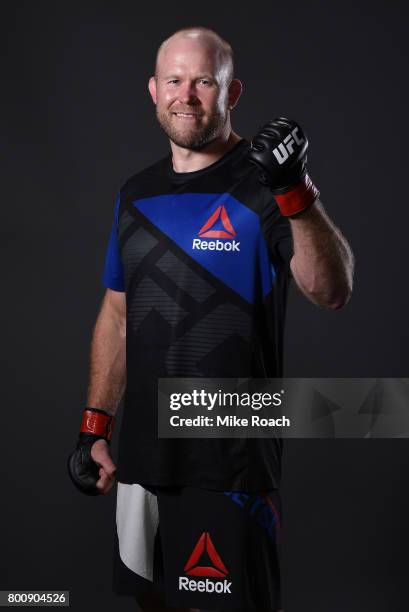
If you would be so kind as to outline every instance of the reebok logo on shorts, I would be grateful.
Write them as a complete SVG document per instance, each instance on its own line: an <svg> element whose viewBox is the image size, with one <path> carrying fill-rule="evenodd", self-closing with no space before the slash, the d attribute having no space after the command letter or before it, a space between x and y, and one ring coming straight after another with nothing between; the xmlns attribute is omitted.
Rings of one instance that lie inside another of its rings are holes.
<svg viewBox="0 0 409 612"><path fill-rule="evenodd" d="M200 576L225 577L228 573L227 569L219 555L214 545L208 532L203 532L195 546L184 568L185 573L191 576ZM197 563L206 551L214 566L201 566Z"/></svg>
<svg viewBox="0 0 409 612"><path fill-rule="evenodd" d="M208 532L203 532L196 544L184 568L184 572L189 576L196 576L224 578L228 575L228 571L216 549ZM179 579L179 590L221 593L231 593L230 587L232 583L225 579L216 581L210 580L207 577L206 580L195 580L180 576ZM213 565L201 565L200 560L206 553Z"/></svg>
<svg viewBox="0 0 409 612"><path fill-rule="evenodd" d="M226 209L224 205L219 205L213 214L209 218L199 231L198 234L200 238L193 239L192 249L226 251L231 251L236 252L240 251L240 242L233 239L237 234L228 216ZM200 239L203 238L216 238L216 240L209 241ZM231 240L227 242L223 241Z"/></svg>

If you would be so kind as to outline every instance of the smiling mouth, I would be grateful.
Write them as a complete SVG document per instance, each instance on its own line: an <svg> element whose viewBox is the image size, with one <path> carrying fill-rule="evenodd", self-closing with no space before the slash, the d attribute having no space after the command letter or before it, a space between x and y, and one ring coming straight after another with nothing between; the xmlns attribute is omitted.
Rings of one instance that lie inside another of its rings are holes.
<svg viewBox="0 0 409 612"><path fill-rule="evenodd" d="M191 119L201 117L201 115L196 113L189 113L177 112L173 112L172 114L178 117L186 118Z"/></svg>

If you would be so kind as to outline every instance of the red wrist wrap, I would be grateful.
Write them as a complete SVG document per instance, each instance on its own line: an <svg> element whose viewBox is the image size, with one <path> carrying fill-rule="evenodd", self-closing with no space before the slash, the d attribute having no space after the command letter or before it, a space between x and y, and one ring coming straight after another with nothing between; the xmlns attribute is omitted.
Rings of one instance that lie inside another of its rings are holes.
<svg viewBox="0 0 409 612"><path fill-rule="evenodd" d="M95 411L91 409L84 409L80 431L82 433L89 433L101 436L108 441L110 441L112 437L112 433L114 425L114 416Z"/></svg>
<svg viewBox="0 0 409 612"><path fill-rule="evenodd" d="M290 190L283 194L273 195L280 209L282 215L287 216L291 216L309 207L319 195L319 191L312 182L307 173L302 178L300 183Z"/></svg>

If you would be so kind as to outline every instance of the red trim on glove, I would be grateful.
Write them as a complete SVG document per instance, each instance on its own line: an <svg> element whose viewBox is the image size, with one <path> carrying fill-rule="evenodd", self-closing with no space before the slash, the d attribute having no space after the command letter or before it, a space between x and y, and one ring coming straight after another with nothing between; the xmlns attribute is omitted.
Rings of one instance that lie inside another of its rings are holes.
<svg viewBox="0 0 409 612"><path fill-rule="evenodd" d="M280 209L282 215L287 216L291 216L308 208L319 195L319 191L312 182L308 174L305 174L300 183L290 190L283 194L273 195Z"/></svg>
<svg viewBox="0 0 409 612"><path fill-rule="evenodd" d="M82 433L89 433L101 436L108 441L110 441L112 437L112 433L114 425L114 417L111 415L105 414L88 409L84 409L80 431Z"/></svg>

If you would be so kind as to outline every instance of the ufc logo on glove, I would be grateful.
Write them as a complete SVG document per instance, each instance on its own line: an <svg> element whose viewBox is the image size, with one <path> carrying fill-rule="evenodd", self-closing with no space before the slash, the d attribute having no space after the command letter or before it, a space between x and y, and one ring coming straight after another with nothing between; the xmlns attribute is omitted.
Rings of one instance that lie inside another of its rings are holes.
<svg viewBox="0 0 409 612"><path fill-rule="evenodd" d="M283 164L294 151L293 144L301 145L304 141L304 139L297 136L298 126L293 129L291 133L287 135L283 142L280 143L277 147L273 149L273 153L277 160L280 165Z"/></svg>

